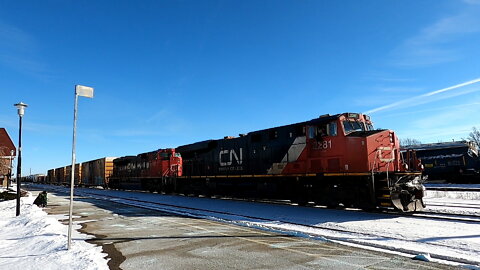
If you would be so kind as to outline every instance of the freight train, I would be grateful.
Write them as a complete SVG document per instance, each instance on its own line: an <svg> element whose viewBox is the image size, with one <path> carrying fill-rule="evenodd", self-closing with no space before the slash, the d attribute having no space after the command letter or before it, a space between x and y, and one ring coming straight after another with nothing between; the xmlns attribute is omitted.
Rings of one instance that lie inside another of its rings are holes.
<svg viewBox="0 0 480 270"><path fill-rule="evenodd" d="M87 186L85 187L94 186L107 187L111 175L113 170L113 163L114 157L107 157L85 162L75 165L74 184L78 186ZM71 165L48 170L43 183L58 185L69 185L71 181Z"/></svg>
<svg viewBox="0 0 480 270"><path fill-rule="evenodd" d="M426 144L415 145L404 147L405 150L414 150L417 156L421 161L425 168L424 173L428 180L443 180L450 183L464 183L479 182L480 178L480 161L476 144L474 142L462 141L455 141L453 142L449 142Z"/></svg>
<svg viewBox="0 0 480 270"><path fill-rule="evenodd" d="M254 198L287 200L302 205L312 202L329 207L355 207L364 209L385 208L395 208L401 211L418 211L425 207L423 201L424 191L419 164L414 151L410 150L402 154L400 150L399 140L392 130L374 129L369 116L358 113L343 113L334 115L324 115L308 121L241 134L237 137L228 136L218 140L207 140L170 149L162 149L133 156L127 156L114 159L112 175L107 180L108 187L116 189L134 189L190 195L219 196L229 196L239 198Z"/></svg>

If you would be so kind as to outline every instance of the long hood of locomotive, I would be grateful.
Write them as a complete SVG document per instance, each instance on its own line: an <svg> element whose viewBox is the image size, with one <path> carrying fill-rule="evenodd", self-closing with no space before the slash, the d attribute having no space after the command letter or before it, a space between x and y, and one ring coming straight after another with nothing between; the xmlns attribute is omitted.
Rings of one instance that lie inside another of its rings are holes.
<svg viewBox="0 0 480 270"><path fill-rule="evenodd" d="M391 130L377 130L366 132L359 132L345 136L337 136L325 137L321 140L309 138L305 136L285 136L265 141L256 142L249 136L237 138L203 142L183 147L177 148L183 158L183 175L201 176L230 175L284 175L322 173L359 173L391 171L398 169L398 140Z"/></svg>

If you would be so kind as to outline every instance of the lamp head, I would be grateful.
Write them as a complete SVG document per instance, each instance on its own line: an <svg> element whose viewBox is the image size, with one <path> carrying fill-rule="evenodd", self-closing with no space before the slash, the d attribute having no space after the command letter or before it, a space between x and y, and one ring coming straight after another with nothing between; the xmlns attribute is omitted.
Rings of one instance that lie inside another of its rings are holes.
<svg viewBox="0 0 480 270"><path fill-rule="evenodd" d="M16 106L18 110L18 114L21 118L24 114L24 110L27 106L28 108L28 105L22 102L21 102L17 104L14 104L15 108Z"/></svg>

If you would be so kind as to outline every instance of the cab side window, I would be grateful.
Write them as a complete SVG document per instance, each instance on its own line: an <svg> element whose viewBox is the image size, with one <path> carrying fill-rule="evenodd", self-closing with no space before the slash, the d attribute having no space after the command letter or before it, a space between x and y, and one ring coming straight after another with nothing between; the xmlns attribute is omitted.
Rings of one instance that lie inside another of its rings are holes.
<svg viewBox="0 0 480 270"><path fill-rule="evenodd" d="M329 136L337 136L337 124L336 122L332 122L328 124L328 130Z"/></svg>
<svg viewBox="0 0 480 270"><path fill-rule="evenodd" d="M308 129L308 134L309 138L315 138L316 136L316 127L312 126L309 126Z"/></svg>
<svg viewBox="0 0 480 270"><path fill-rule="evenodd" d="M338 133L337 128L337 123L335 122L330 122L332 123L315 126L309 126L308 129L308 137L312 139L314 138L317 139L321 139L322 137L331 136L337 136Z"/></svg>

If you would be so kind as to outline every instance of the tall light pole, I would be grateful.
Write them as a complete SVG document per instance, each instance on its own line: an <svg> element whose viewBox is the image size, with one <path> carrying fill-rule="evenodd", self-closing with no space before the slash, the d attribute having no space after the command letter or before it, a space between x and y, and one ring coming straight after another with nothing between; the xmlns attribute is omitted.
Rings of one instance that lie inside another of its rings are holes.
<svg viewBox="0 0 480 270"><path fill-rule="evenodd" d="M22 133L22 119L24 114L25 108L29 105L22 103L24 102L22 102L13 105L19 110L17 110L19 117L19 139L18 152L17 171L17 175L16 179L17 183L17 190L16 211L16 216L20 216L20 208L21 186L21 163L22 159L21 154L22 149L21 145Z"/></svg>
<svg viewBox="0 0 480 270"><path fill-rule="evenodd" d="M86 86L76 85L75 88L74 114L73 129L72 155L71 175L70 188L70 198L69 217L68 238L68 242L67 249L69 250L71 246L72 222L73 206L74 184L75 167L76 157L75 149L76 145L76 128L77 114L78 100L78 96L82 96L86 97L93 98L93 93L94 89Z"/></svg>

